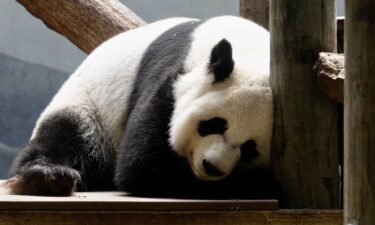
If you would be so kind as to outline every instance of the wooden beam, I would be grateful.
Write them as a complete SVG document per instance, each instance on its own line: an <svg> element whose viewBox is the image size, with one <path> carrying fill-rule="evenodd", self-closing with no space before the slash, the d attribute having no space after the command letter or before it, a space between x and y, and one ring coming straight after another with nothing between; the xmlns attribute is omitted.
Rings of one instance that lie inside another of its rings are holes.
<svg viewBox="0 0 375 225"><path fill-rule="evenodd" d="M133 29L146 23L129 9L117 0L16 0L21 4L34 16L42 20L48 27L64 36L84 52L89 53L100 44L114 35L127 30Z"/></svg>
<svg viewBox="0 0 375 225"><path fill-rule="evenodd" d="M302 1L298 0L273 0L271 4L271 20L270 24L271 40L271 83L274 95L275 108L274 133L272 147L274 170L278 179L281 183L284 198L281 203L281 207L290 208L338 208L339 179L338 175L339 141L338 105L323 94L318 88L313 67L318 57L319 52L325 51L332 52L336 51L336 33L335 0Z"/></svg>
<svg viewBox="0 0 375 225"><path fill-rule="evenodd" d="M269 0L240 0L240 16L251 20L259 24L268 30L269 30Z"/></svg>
<svg viewBox="0 0 375 225"><path fill-rule="evenodd" d="M151 211L141 211L137 212L131 211L72 211L0 211L0 219L2 225L12 225L16 224L31 225L63 224L66 225L79 225L83 224L98 225L104 224L119 225L127 224L138 225L165 225L167 224L180 225L277 225L342 225L342 211L324 211L302 210L294 211L289 211L197 211L175 211L171 212L159 211L149 212Z"/></svg>
<svg viewBox="0 0 375 225"><path fill-rule="evenodd" d="M69 225L87 224L94 225L104 224L119 225L125 224L142 225L150 224L155 225L161 224L190 225L230 225L235 224L254 225L342 225L342 211L336 210L277 210L277 200L198 200L180 199L146 198L132 197L120 192L81 192L69 197L44 197L17 195L10 195L3 185L4 181L0 181L0 224L5 225L21 224L30 225L64 224Z"/></svg>
<svg viewBox="0 0 375 225"><path fill-rule="evenodd" d="M209 200L187 199L150 198L135 197L129 196L124 193L118 192L77 192L74 196L64 197L43 197L35 196L13 195L0 195L0 211L4 210L39 211L120 211L233 211L268 210L278 210L278 200Z"/></svg>
<svg viewBox="0 0 375 225"><path fill-rule="evenodd" d="M234 211L265 210L278 210L278 200L216 200L194 199L180 199L158 198L149 198L128 196L125 192L76 192L73 196L61 197L32 196L22 195L11 195L5 180L0 180L0 211L4 210L39 211Z"/></svg>
<svg viewBox="0 0 375 225"><path fill-rule="evenodd" d="M375 81L375 21L374 17L375 7L374 1L370 0L347 0L345 6L346 10L345 33L346 71L344 121L344 192L345 224L354 224L367 225L374 224L375 218L375 150Z"/></svg>

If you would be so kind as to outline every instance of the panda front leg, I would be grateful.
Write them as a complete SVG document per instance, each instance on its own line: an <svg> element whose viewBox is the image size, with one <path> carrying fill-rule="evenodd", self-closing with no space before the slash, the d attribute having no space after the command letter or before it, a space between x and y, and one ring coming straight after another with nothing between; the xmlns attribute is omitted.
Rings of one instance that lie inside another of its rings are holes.
<svg viewBox="0 0 375 225"><path fill-rule="evenodd" d="M64 109L53 113L42 119L38 127L34 136L25 149L18 153L11 170L11 178L7 183L11 192L15 194L32 195L39 195L62 196L71 195L76 189L81 190L104 190L113 187L112 181L113 171L113 167L111 158L108 154L105 137L101 128L94 118L79 109Z"/></svg>

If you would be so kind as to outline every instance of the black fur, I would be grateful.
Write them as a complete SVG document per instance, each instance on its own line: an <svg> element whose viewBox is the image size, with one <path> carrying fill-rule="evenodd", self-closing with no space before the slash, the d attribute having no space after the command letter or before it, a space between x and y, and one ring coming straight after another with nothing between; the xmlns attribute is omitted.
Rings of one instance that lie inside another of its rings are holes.
<svg viewBox="0 0 375 225"><path fill-rule="evenodd" d="M234 62L232 58L232 49L231 45L227 40L223 39L217 44L216 44L212 50L210 58L209 69L212 74L213 72L214 78L214 83L220 82L228 78L232 72L234 67Z"/></svg>
<svg viewBox="0 0 375 225"><path fill-rule="evenodd" d="M208 175L212 176L221 177L225 174L210 163L207 160L203 159L202 162L202 164Z"/></svg>
<svg viewBox="0 0 375 225"><path fill-rule="evenodd" d="M113 189L113 184L110 177L113 177L113 166L108 156L106 155L107 149L99 149L99 143L90 143L90 140L103 141L99 131L95 132L93 128L99 129L98 125L93 121L86 120L83 122L81 115L72 111L64 110L55 114L47 119L41 124L35 137L24 150L19 152L14 162L11 172L13 178L9 183L13 192L17 194L46 195L68 195L76 188L81 191L86 190L94 190ZM83 138L83 135L89 127L91 132L85 135L93 136Z"/></svg>
<svg viewBox="0 0 375 225"><path fill-rule="evenodd" d="M130 112L124 135L122 148L118 155L115 179L119 189L140 196L192 198L268 198L278 196L275 190L276 182L268 172L263 170L258 172L246 173L236 169L229 177L217 182L205 182L196 178L186 158L179 157L172 149L169 143L169 123L173 111L175 99L173 98L172 85L178 75L183 73L183 64L191 43L191 34L200 22L189 22L177 26L164 33L150 45L142 61L130 103Z"/></svg>
<svg viewBox="0 0 375 225"><path fill-rule="evenodd" d="M185 184L195 183L194 175L191 172L187 161L183 158L178 157L171 149L169 143L168 126L172 113L174 105L173 90L172 84L178 75L183 73L183 63L190 46L192 32L201 22L188 22L176 26L163 34L150 45L141 62L139 71L129 105L130 111L125 131L122 149L118 156L116 172L116 183L121 190L128 191L138 195L163 196L176 194L176 191L183 193L178 182L170 182L174 180L179 181L183 178Z"/></svg>
<svg viewBox="0 0 375 225"><path fill-rule="evenodd" d="M256 142L253 140L249 140L242 144L240 149L241 151L241 156L240 160L243 162L249 162L259 156L259 153L256 148Z"/></svg>
<svg viewBox="0 0 375 225"><path fill-rule="evenodd" d="M225 119L216 117L209 120L203 121L201 121L198 127L198 132L202 137L205 136L212 134L222 134L228 129L226 120Z"/></svg>
<svg viewBox="0 0 375 225"><path fill-rule="evenodd" d="M139 196L206 198L271 198L278 197L277 184L268 171L262 170L247 172L237 168L225 179L215 182L207 182L199 180L194 175L186 158L180 157L174 152L169 144L169 124L175 101L172 94L173 84L178 75L183 74L183 65L192 41L190 36L194 30L201 22L194 21L179 25L165 32L150 45L142 60L130 101L122 104L129 104L129 112L126 119L125 132L122 142L122 148L118 155L116 165L116 173L114 173L113 160L108 154L113 147L108 144L105 135L96 119L89 116L94 112L66 110L54 114L42 122L35 137L24 150L19 153L13 165L12 174L13 178L8 183L16 194L54 195L68 195L76 188L81 191L85 190L89 191L113 189L113 176L119 189ZM215 82L222 81L228 77L233 67L231 60L231 47L223 41L212 50L210 67L215 76Z"/></svg>

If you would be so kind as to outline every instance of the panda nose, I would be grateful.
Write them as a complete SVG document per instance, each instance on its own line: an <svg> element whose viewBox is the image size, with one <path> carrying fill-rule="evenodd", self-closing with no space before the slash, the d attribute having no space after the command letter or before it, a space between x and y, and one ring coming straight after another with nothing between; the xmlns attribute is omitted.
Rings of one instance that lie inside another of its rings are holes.
<svg viewBox="0 0 375 225"><path fill-rule="evenodd" d="M205 169L207 174L210 176L220 177L226 174L224 173L218 169L213 166L212 164L207 161L208 160L203 159L202 162L202 164L204 168Z"/></svg>

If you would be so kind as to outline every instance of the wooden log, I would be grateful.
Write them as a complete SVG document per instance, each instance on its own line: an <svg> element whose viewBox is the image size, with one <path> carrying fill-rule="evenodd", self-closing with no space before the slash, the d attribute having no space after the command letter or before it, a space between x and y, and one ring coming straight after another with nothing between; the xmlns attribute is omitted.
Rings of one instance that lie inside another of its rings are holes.
<svg viewBox="0 0 375 225"><path fill-rule="evenodd" d="M16 0L21 4L33 15L43 21L48 27L64 36L84 52L89 53L100 44L109 38L123 31L130 30L146 23L125 6L116 0L31 0Z"/></svg>
<svg viewBox="0 0 375 225"><path fill-rule="evenodd" d="M345 6L346 10L345 33L346 70L345 95L344 120L344 213L345 224L351 224L370 225L374 224L375 218L375 150L375 87L375 21L374 17L375 7L374 1L370 0L347 0Z"/></svg>
<svg viewBox="0 0 375 225"><path fill-rule="evenodd" d="M327 95L334 100L338 102L343 103L344 99L344 66L345 68L344 61L344 54L328 53L323 52L319 54L319 58L315 66L315 70L317 71L318 77L318 85L321 90Z"/></svg>
<svg viewBox="0 0 375 225"><path fill-rule="evenodd" d="M319 53L323 51L334 52L336 48L336 37L335 0L302 1L298 0L278 0L271 2L271 20L270 24L271 40L271 83L274 95L275 109L274 132L272 144L272 156L274 169L276 176L281 183L284 198L281 203L281 207L288 208L338 208L339 183L338 172L339 145L338 140L339 131L338 114L338 105L323 94L318 88L313 67Z"/></svg>
<svg viewBox="0 0 375 225"><path fill-rule="evenodd" d="M251 20L259 24L268 30L269 30L269 0L240 0L240 16Z"/></svg>

